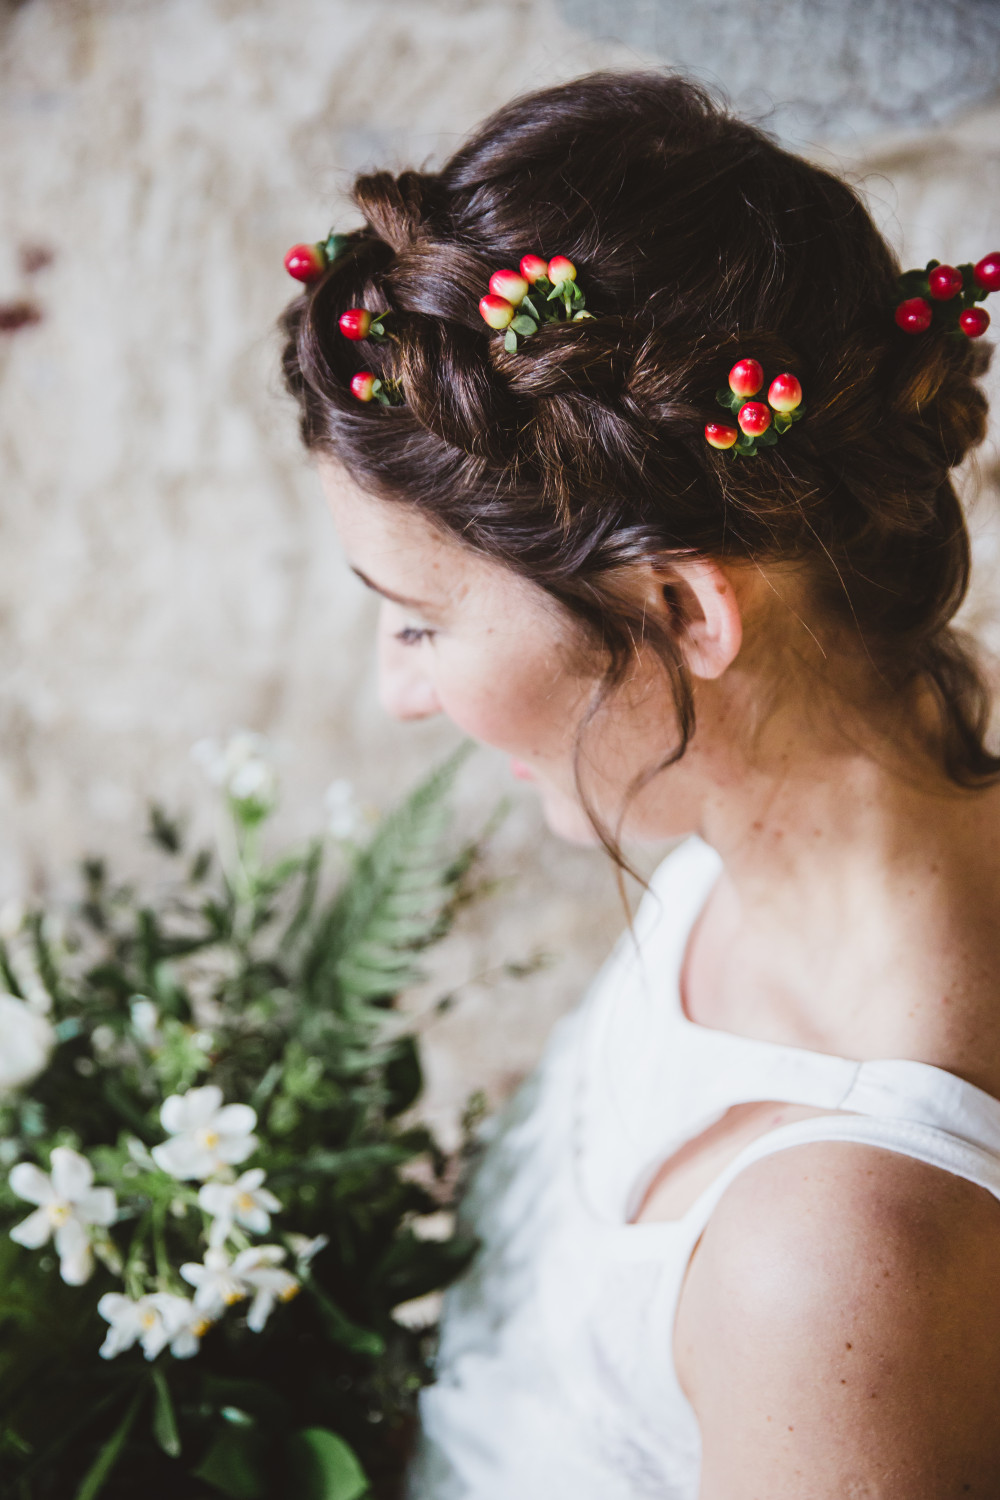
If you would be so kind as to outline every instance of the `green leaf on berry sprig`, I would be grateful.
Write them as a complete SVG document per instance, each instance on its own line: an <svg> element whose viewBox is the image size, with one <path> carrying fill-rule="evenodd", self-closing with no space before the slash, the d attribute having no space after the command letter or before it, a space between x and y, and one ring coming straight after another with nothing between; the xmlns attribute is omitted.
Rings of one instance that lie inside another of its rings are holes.
<svg viewBox="0 0 1000 1500"><path fill-rule="evenodd" d="M512 321L509 327L516 334L524 336L530 336L538 332L538 322L528 315L519 313Z"/></svg>
<svg viewBox="0 0 1000 1500"><path fill-rule="evenodd" d="M512 327L508 327L505 334L504 343L505 350L510 353L516 353L518 346L517 336Z"/></svg>

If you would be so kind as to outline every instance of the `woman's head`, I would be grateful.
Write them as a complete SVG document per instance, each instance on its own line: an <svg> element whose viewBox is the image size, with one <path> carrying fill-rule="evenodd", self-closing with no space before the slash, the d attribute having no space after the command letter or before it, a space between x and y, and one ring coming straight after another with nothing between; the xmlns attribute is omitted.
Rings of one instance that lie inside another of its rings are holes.
<svg viewBox="0 0 1000 1500"><path fill-rule="evenodd" d="M637 642L650 645L669 710L655 764L678 758L695 730L693 645L705 603L682 570L701 560L749 602L749 576L796 579L796 602L785 606L809 630L852 645L889 698L902 704L918 689L938 702L940 761L963 784L995 774L999 766L981 747L986 699L975 668L948 626L966 588L969 543L948 471L984 433L986 403L974 382L985 357L965 339L899 333L893 321L898 266L852 189L721 110L683 78L640 74L594 76L517 101L495 115L438 173L361 176L354 194L367 226L350 237L350 250L287 314L286 378L301 407L305 443L373 503L401 508L395 527L418 524L528 585L521 598L550 613L572 654L578 730L600 699L634 678ZM490 273L530 252L567 254L577 267L594 320L542 328L511 354L477 312ZM752 459L717 454L702 436L731 364L745 355L799 376L808 414L777 446ZM351 305L393 313L389 342L358 345L339 336L338 315ZM357 403L348 384L360 364L401 381L403 405L389 408ZM662 609L650 607L650 580L658 580Z"/></svg>

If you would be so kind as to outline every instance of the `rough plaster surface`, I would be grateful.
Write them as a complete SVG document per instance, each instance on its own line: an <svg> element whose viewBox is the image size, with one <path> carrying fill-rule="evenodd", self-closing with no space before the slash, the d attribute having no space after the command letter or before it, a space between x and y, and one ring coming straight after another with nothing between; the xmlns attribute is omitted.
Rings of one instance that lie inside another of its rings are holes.
<svg viewBox="0 0 1000 1500"><path fill-rule="evenodd" d="M371 603L343 566L277 380L274 320L291 289L280 264L286 245L345 221L343 187L357 168L440 158L482 114L514 93L599 66L643 63L643 55L573 29L548 0L156 0L32 0L0 13L0 304L32 303L42 319L0 335L0 894L58 886L82 850L103 849L135 867L146 797L192 807L203 826L211 811L187 751L196 738L248 725L276 742L286 786L281 833L294 838L318 825L323 787L336 775L353 777L365 799L384 803L454 743L446 725L405 728L384 721L375 703L370 660ZM514 888L477 913L450 946L443 985L541 948L557 956L554 966L521 985L467 986L458 1005L430 1028L430 1110L446 1121L474 1086L500 1095L533 1061L553 1020L576 995L622 923L613 884L600 856L558 846L544 834L530 799L514 787L515 811L495 844L494 869L518 874ZM860 178L908 259L973 258L1000 243L1000 109L986 107L940 130L871 141L837 163ZM985 459L975 522L984 568L972 614L988 634L999 566L989 482L998 465L995 446ZM465 777L463 818L481 817L507 777L500 760L483 751ZM42 268L33 246L55 252Z"/></svg>

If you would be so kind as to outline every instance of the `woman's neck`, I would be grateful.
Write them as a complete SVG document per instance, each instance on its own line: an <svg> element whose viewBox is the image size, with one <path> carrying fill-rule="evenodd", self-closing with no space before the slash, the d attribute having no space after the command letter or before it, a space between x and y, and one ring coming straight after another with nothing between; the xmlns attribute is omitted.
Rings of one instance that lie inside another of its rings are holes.
<svg viewBox="0 0 1000 1500"><path fill-rule="evenodd" d="M723 857L724 871L692 938L685 975L686 1003L693 1021L726 1030L858 1058L898 1056L933 1062L1000 1094L1000 788L970 793L951 785L916 750L909 758L898 742L866 749L818 744L801 731L768 738L784 746L705 799L700 832Z"/></svg>

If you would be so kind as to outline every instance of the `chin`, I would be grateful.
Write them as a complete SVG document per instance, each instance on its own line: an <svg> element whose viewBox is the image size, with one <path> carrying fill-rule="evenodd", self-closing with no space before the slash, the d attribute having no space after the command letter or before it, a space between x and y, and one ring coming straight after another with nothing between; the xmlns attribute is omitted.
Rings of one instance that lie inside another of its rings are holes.
<svg viewBox="0 0 1000 1500"><path fill-rule="evenodd" d="M590 847L598 846L600 842L590 820L580 805L568 799L550 795L542 798L542 812L547 826L552 833L564 841L575 845Z"/></svg>

